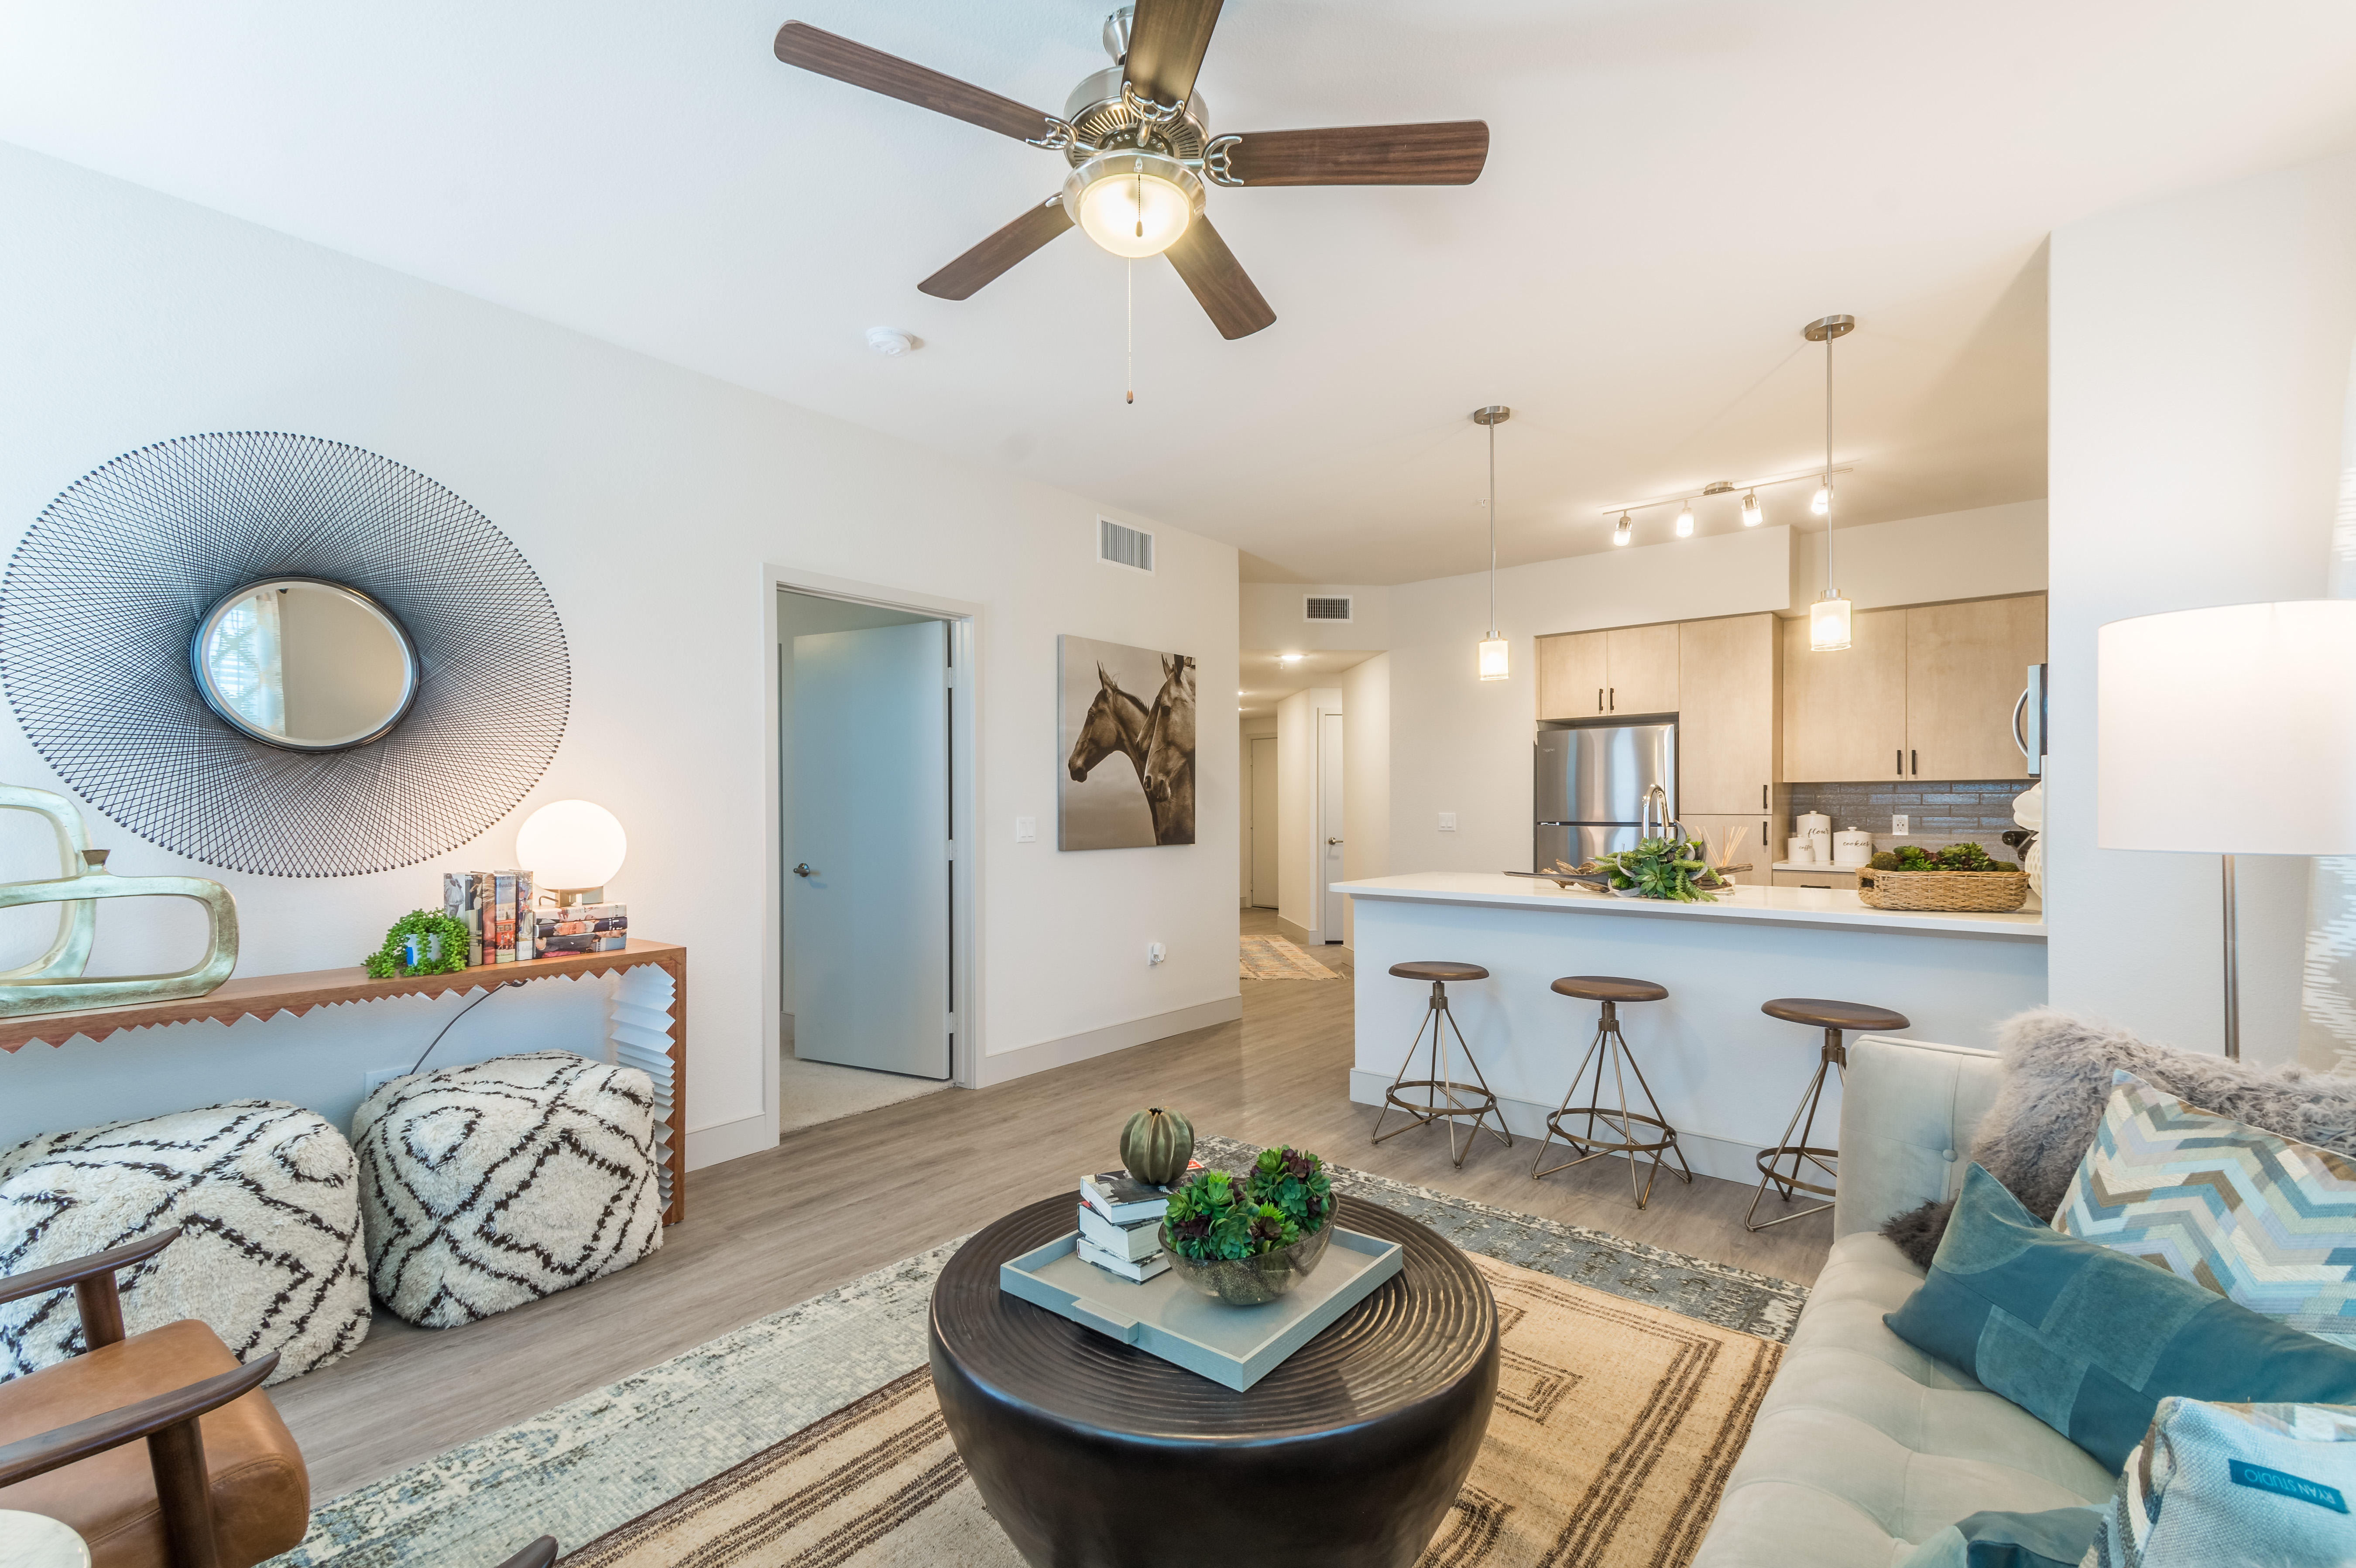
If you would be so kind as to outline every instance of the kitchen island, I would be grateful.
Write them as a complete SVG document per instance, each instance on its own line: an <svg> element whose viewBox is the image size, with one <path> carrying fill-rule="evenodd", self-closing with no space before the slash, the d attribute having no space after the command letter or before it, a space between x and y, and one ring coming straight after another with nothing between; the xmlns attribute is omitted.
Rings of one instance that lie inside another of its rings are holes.
<svg viewBox="0 0 2356 1568"><path fill-rule="evenodd" d="M1551 993L1549 982L1564 975L1607 975L1657 982L1671 992L1666 1001L1623 1006L1623 1031L1696 1173L1755 1183L1754 1153L1778 1139L1817 1061L1821 1033L1762 1015L1761 1003L1780 997L1826 998L1890 1008L1911 1018L1908 1038L1987 1048L2001 1019L2046 1001L2045 924L2035 905L2011 915L1869 910L1852 891L1743 886L1703 905L1629 899L1495 873L1431 872L1334 883L1354 901L1356 1047L1350 1099L1379 1105L1424 1011L1430 986L1387 975L1402 960L1451 960L1483 965L1489 979L1449 986L1451 1009L1505 1112L1525 1167L1537 1151L1520 1140L1541 1136L1595 1029L1596 1006ZM1515 1157L1486 1137L1470 1158L1502 1161ZM1825 1115L1837 1120L1838 1095L1828 1084Z"/></svg>

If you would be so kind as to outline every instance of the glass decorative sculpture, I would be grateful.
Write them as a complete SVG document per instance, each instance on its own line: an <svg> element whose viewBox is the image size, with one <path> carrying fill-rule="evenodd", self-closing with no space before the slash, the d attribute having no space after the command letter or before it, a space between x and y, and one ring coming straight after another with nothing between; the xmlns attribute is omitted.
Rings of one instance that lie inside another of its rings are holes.
<svg viewBox="0 0 2356 1568"><path fill-rule="evenodd" d="M72 802L55 793L0 784L0 808L30 811L49 820L58 840L61 872L57 878L0 884L0 909L52 902L67 905L57 938L38 961L0 972L0 1018L162 1001L206 995L224 982L234 970L239 944L235 901L225 886L194 877L116 877L104 869L109 851L91 848L83 821ZM205 905L209 925L209 949L202 961L188 969L166 974L87 978L82 975L92 945L98 900L157 896L186 897Z"/></svg>

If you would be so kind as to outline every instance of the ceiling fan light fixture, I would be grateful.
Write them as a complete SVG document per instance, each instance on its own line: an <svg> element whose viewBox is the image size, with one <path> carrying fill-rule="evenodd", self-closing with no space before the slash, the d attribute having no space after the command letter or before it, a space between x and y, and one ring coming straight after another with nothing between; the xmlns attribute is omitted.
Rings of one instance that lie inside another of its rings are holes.
<svg viewBox="0 0 2356 1568"><path fill-rule="evenodd" d="M1160 254L1178 240L1205 206L1205 186L1186 165L1161 155L1128 149L1101 155L1074 168L1065 182L1062 198L1067 215L1096 244L1116 255L1134 259Z"/></svg>

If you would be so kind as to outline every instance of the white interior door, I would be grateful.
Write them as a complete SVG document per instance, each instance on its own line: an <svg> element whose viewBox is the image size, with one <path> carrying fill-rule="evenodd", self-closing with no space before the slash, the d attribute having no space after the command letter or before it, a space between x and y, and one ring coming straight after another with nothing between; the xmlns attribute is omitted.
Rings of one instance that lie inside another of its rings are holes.
<svg viewBox="0 0 2356 1568"><path fill-rule="evenodd" d="M787 882L796 946L795 1056L935 1079L950 1076L949 921L951 861L947 640L942 624L930 622L794 638L793 822Z"/></svg>
<svg viewBox="0 0 2356 1568"><path fill-rule="evenodd" d="M1318 784L1318 849L1321 940L1332 944L1343 941L1344 895L1331 891L1331 884L1344 879L1344 714L1320 711L1318 717L1317 781Z"/></svg>
<svg viewBox="0 0 2356 1568"><path fill-rule="evenodd" d="M1249 741L1250 870L1250 902L1255 908L1278 909L1279 840L1278 836L1279 796L1277 789L1278 741L1275 737L1261 737Z"/></svg>

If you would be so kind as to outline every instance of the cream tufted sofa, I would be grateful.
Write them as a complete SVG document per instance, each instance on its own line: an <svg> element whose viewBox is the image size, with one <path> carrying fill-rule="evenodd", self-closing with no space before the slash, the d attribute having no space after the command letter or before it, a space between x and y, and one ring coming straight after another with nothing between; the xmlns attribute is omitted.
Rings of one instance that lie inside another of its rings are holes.
<svg viewBox="0 0 2356 1568"><path fill-rule="evenodd" d="M1736 1466L1693 1568L1806 1564L1813 1568L1887 1568L1943 1527L1979 1509L2037 1510L2108 1499L2115 1479L2082 1449L1958 1370L1928 1357L1892 1335L1880 1320L1911 1295L1924 1275L1878 1232L1887 1217L1958 1189L1972 1134L1997 1092L1998 1062L1990 1051L1869 1036L1852 1043L1844 1092L1834 1245Z"/></svg>

